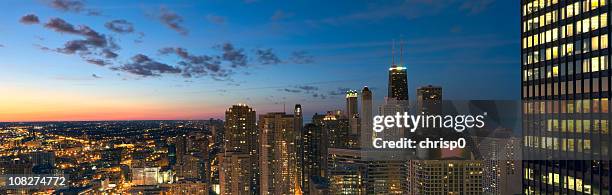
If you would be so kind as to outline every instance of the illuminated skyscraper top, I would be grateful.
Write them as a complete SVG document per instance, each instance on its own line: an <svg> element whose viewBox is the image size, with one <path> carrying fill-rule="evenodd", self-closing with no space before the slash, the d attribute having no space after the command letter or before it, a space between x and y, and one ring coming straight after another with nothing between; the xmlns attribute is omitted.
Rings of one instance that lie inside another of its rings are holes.
<svg viewBox="0 0 612 195"><path fill-rule="evenodd" d="M407 69L403 64L403 46L400 41L400 63L398 64L395 63L394 43L393 42L392 57L392 65L389 69L388 93L388 98L394 98L397 100L404 100L409 101L408 92Z"/></svg>
<svg viewBox="0 0 612 195"><path fill-rule="evenodd" d="M358 97L359 95L357 91L355 90L350 90L346 92L346 111L348 119L358 117Z"/></svg>

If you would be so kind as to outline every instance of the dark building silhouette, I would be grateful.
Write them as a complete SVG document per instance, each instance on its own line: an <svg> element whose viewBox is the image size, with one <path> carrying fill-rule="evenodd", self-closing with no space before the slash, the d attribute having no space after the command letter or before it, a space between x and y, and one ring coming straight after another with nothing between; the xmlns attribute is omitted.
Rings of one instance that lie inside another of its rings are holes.
<svg viewBox="0 0 612 195"><path fill-rule="evenodd" d="M311 123L304 125L303 131L303 135L302 139L303 147L302 153L303 155L302 188L305 194L309 194L311 188L310 186L313 182L313 178L321 178L325 175L325 171L324 166L326 160L326 156L324 153L326 150L324 142L325 138L322 133L322 126Z"/></svg>
<svg viewBox="0 0 612 195"><path fill-rule="evenodd" d="M393 41L392 49L391 53L392 57L391 66L389 69L388 82L388 97L400 101L408 101L409 99L408 93L408 88L407 69L403 62L403 43L400 39L400 54L399 63L396 63L395 56L395 41Z"/></svg>
<svg viewBox="0 0 612 195"><path fill-rule="evenodd" d="M417 111L427 114L441 114L442 110L442 87L427 85L429 86L424 86L417 89Z"/></svg>
<svg viewBox="0 0 612 195"><path fill-rule="evenodd" d="M407 73L406 67L395 65L393 65L389 70L388 93L388 97L393 98L397 100L409 100L408 94L408 90Z"/></svg>

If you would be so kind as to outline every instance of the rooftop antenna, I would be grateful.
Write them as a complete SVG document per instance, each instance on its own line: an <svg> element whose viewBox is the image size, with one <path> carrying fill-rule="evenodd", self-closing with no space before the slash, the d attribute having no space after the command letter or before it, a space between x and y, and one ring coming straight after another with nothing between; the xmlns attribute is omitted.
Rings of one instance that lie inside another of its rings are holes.
<svg viewBox="0 0 612 195"><path fill-rule="evenodd" d="M392 39L392 52L391 50L392 58L392 66L396 65L395 64L395 60L394 62L395 58L394 53L395 55L394 51L395 43L394 39Z"/></svg>
<svg viewBox="0 0 612 195"><path fill-rule="evenodd" d="M283 102L283 113L287 112L286 111L285 106L286 106L286 102Z"/></svg>
<svg viewBox="0 0 612 195"><path fill-rule="evenodd" d="M403 61L403 39L401 35L400 37L400 65L404 66Z"/></svg>

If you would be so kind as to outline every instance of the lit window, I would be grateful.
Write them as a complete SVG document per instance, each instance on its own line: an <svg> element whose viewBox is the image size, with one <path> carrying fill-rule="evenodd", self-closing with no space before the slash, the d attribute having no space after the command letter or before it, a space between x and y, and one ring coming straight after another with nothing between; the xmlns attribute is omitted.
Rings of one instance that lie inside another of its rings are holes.
<svg viewBox="0 0 612 195"><path fill-rule="evenodd" d="M591 0L591 10L593 10L599 7L599 0Z"/></svg>
<svg viewBox="0 0 612 195"><path fill-rule="evenodd" d="M594 36L596 37L592 37L591 40L591 50L594 51L599 49L599 36Z"/></svg>
<svg viewBox="0 0 612 195"><path fill-rule="evenodd" d="M608 47L608 35L606 34L602 35L601 36L601 43L600 45L601 49L607 49Z"/></svg>
<svg viewBox="0 0 612 195"><path fill-rule="evenodd" d="M569 43L566 45L566 49L567 55L572 55L573 53L574 48L573 47L573 43Z"/></svg>
<svg viewBox="0 0 612 195"><path fill-rule="evenodd" d="M566 14L568 18L574 16L574 9L573 5L568 5L566 8Z"/></svg>
<svg viewBox="0 0 612 195"><path fill-rule="evenodd" d="M596 72L600 70L599 67L599 59L601 58L597 57L593 57L595 58L591 58L591 72Z"/></svg>
<svg viewBox="0 0 612 195"><path fill-rule="evenodd" d="M589 32L590 28L589 29L590 25L590 19L588 18L583 20L582 21L582 32L584 33Z"/></svg>
<svg viewBox="0 0 612 195"><path fill-rule="evenodd" d="M587 73L590 72L590 66L591 68L590 62L592 61L588 60L583 60L582 63L583 61L582 66L582 71L583 73Z"/></svg>
<svg viewBox="0 0 612 195"><path fill-rule="evenodd" d="M598 29L599 27L599 16L596 16L592 17L590 21L591 29L592 30Z"/></svg>
<svg viewBox="0 0 612 195"><path fill-rule="evenodd" d="M603 13L605 14L601 14L600 19L601 19L600 23L601 21L601 26L602 28L607 27L608 22L607 21L607 13Z"/></svg>

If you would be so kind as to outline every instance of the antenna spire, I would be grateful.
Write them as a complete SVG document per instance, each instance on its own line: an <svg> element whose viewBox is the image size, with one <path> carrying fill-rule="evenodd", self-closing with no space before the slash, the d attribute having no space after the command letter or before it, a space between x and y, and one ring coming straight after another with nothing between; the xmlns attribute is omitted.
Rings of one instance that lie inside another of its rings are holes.
<svg viewBox="0 0 612 195"><path fill-rule="evenodd" d="M404 66L403 65L403 38L400 38L400 65Z"/></svg>
<svg viewBox="0 0 612 195"><path fill-rule="evenodd" d="M392 39L392 48L391 52L392 56L392 64L390 65L395 66L395 49L394 51L395 45L395 41L396 40Z"/></svg>

